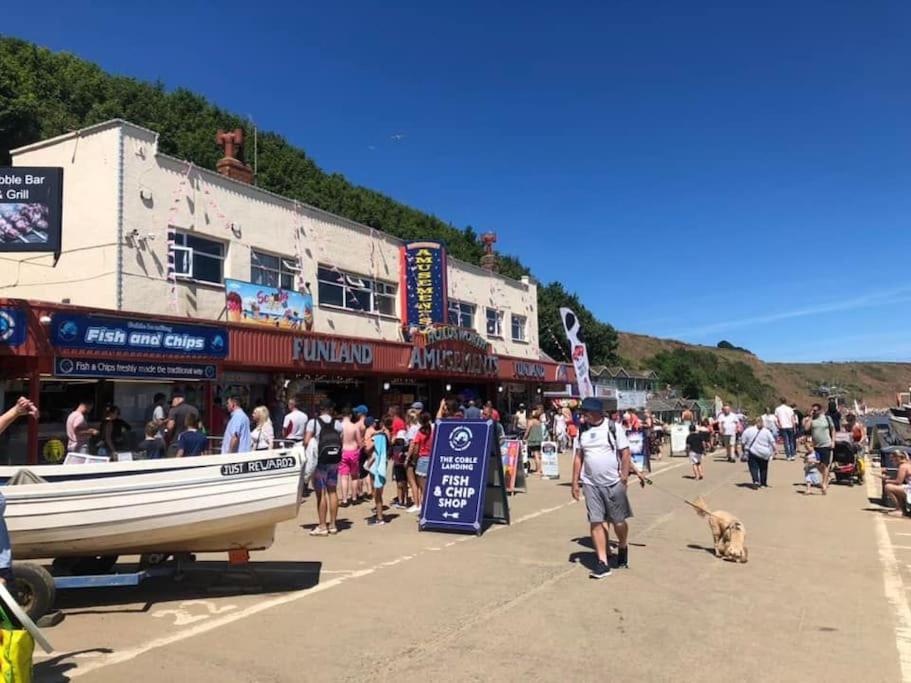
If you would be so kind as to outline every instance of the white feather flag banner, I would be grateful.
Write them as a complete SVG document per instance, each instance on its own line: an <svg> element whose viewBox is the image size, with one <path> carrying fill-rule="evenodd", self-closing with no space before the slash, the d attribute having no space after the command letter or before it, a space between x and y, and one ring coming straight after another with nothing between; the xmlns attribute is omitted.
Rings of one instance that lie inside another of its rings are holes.
<svg viewBox="0 0 911 683"><path fill-rule="evenodd" d="M571 356L576 375L579 394L582 399L594 396L594 391L589 372L589 362L586 344L581 340L581 325L573 310L566 308L560 308L560 315L571 349Z"/></svg>

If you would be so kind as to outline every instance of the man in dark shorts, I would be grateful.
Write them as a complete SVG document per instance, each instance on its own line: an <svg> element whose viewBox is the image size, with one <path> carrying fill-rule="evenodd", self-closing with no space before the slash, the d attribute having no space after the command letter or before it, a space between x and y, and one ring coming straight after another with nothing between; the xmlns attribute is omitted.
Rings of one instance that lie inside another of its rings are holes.
<svg viewBox="0 0 911 683"><path fill-rule="evenodd" d="M408 498L408 486L406 465L407 457L407 434L406 430L400 430L395 435L391 449L391 459L393 463L393 478L396 484L397 490L397 496L392 502L392 507L403 510L408 508L407 502Z"/></svg>
<svg viewBox="0 0 911 683"><path fill-rule="evenodd" d="M317 455L317 464L313 476L313 488L316 494L319 525L309 532L311 536L322 536L335 535L337 531L336 522L339 504L337 492L339 463L341 459L341 439L342 425L332 416L333 404L329 401L324 401L321 406L319 417L311 419L307 424L304 439L305 448L311 447L311 441L315 441L315 447Z"/></svg>
<svg viewBox="0 0 911 683"><path fill-rule="evenodd" d="M629 444L624 430L605 420L602 401L596 398L585 398L580 406L586 419L575 442L571 493L574 499L578 501L580 496L580 475L585 498L591 535L597 555L597 563L590 573L591 578L600 579L609 576L611 572L608 561L609 524L613 524L618 537L618 567L628 568L628 525L626 520L633 516L627 496L627 482L631 469Z"/></svg>

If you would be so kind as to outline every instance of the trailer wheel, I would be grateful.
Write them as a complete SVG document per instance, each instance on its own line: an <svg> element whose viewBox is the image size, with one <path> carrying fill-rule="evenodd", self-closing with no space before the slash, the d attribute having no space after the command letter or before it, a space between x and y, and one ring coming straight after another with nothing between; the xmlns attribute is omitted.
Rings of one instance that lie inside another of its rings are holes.
<svg viewBox="0 0 911 683"><path fill-rule="evenodd" d="M140 568L145 569L161 565L168 559L169 554L165 553L147 553L140 556Z"/></svg>
<svg viewBox="0 0 911 683"><path fill-rule="evenodd" d="M18 603L32 620L36 621L53 608L56 595L56 590L53 578L49 572L39 565L32 563L14 563L12 569L15 582L13 595Z"/></svg>

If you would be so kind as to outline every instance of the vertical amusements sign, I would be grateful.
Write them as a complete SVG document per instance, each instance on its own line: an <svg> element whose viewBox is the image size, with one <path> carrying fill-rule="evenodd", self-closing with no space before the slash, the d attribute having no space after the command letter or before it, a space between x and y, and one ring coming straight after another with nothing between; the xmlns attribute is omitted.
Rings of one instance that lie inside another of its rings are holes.
<svg viewBox="0 0 911 683"><path fill-rule="evenodd" d="M437 422L434 430L433 443L425 496L420 516L420 530L436 529L480 534L485 516L485 498L489 486L488 471L491 459L497 464L494 448L494 428L492 422L477 420L448 420ZM497 477L492 489L500 491L502 507L506 518L497 521L508 521L508 511L502 477Z"/></svg>
<svg viewBox="0 0 911 683"><path fill-rule="evenodd" d="M401 249L401 283L404 293L402 300L403 309L402 314L403 324L407 327L416 327L422 329L446 323L448 302L446 277L447 261L445 248L440 242L422 241L406 243Z"/></svg>

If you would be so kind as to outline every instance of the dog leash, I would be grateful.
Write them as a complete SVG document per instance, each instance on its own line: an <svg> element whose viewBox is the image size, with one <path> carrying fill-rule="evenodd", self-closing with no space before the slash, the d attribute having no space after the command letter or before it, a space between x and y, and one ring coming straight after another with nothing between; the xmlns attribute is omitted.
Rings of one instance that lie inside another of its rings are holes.
<svg viewBox="0 0 911 683"><path fill-rule="evenodd" d="M650 478L646 477L642 485L644 489L645 484L647 484L666 495L682 502L694 508L707 516L714 517L718 519L722 519L711 512L700 507L684 497L655 484Z"/></svg>

